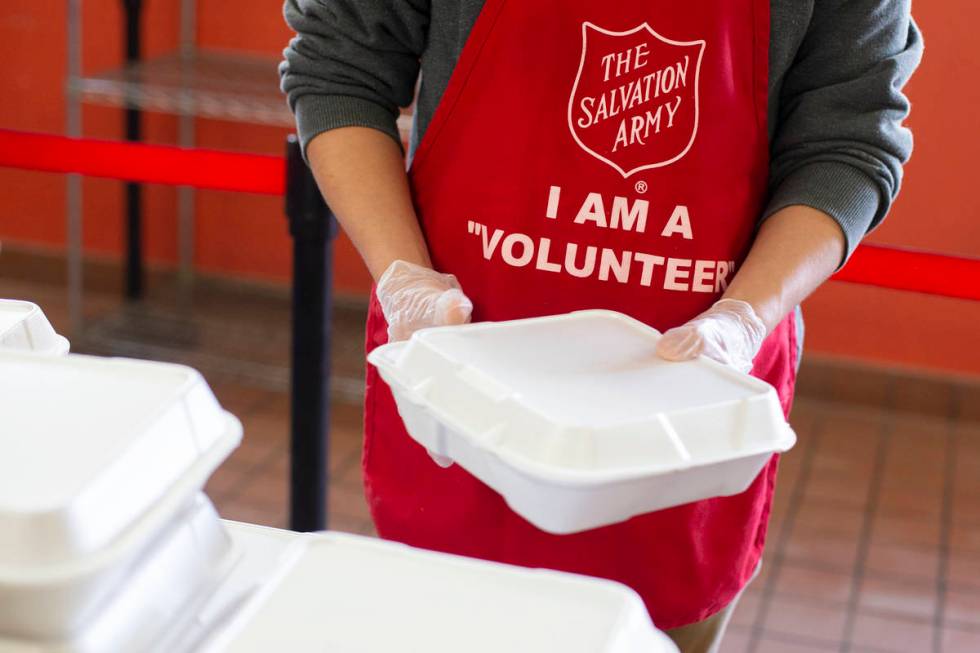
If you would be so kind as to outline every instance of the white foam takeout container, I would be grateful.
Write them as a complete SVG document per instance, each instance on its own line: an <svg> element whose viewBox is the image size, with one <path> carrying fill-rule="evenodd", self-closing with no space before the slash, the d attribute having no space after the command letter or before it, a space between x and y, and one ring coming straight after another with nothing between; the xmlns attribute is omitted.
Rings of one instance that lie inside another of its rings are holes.
<svg viewBox="0 0 980 653"><path fill-rule="evenodd" d="M56 333L41 309L31 302L0 299L0 350L10 349L55 355L63 355L69 351L69 343L67 339Z"/></svg>
<svg viewBox="0 0 980 653"><path fill-rule="evenodd" d="M43 639L0 637L0 653L103 653L109 651L127 651L133 653L163 652L158 644L195 617L197 611L216 589L236 560L231 538L207 497L199 493L139 558L129 565L125 577L98 610L73 632ZM16 604L11 607L15 619L32 620L27 606Z"/></svg>
<svg viewBox="0 0 980 653"><path fill-rule="evenodd" d="M72 355L56 357L2 351L0 361L0 633L13 637L43 639L69 638L94 618L102 604L199 492L213 471L241 441L241 423L222 409L199 373L189 368L167 364Z"/></svg>
<svg viewBox="0 0 980 653"><path fill-rule="evenodd" d="M630 517L712 497L737 494L748 488L772 454L792 448L796 438L783 416L775 390L766 383L705 358L679 363L664 361L653 354L660 334L638 321L616 312L593 310L550 317L422 330L408 341L380 346L368 356L392 390L409 434L431 452L454 461L502 495L512 509L542 530L563 535L623 521Z"/></svg>
<svg viewBox="0 0 980 653"><path fill-rule="evenodd" d="M327 651L369 653L405 652L409 653L533 651L537 653L677 653L667 636L655 629L638 594L615 582L549 571L525 569L420 550L401 545L351 535L328 533L297 536L284 554L276 551L273 576L262 581L222 626L214 631L197 649L198 653L265 653L269 651Z"/></svg>

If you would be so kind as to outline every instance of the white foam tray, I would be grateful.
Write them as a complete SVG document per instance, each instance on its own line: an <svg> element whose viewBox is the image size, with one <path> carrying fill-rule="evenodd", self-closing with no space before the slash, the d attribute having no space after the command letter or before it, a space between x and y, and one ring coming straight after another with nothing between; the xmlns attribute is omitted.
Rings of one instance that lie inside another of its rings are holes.
<svg viewBox="0 0 980 653"><path fill-rule="evenodd" d="M61 356L69 351L69 343L67 339L56 333L44 314L38 306L30 302L0 299L0 349L14 349Z"/></svg>
<svg viewBox="0 0 980 653"><path fill-rule="evenodd" d="M74 631L58 637L35 639L0 636L0 651L7 653L102 653L109 651L148 652L157 649L159 642L191 620L200 606L218 586L236 559L232 541L209 500L199 493L189 505L139 557L126 566L124 578L103 604ZM31 610L37 608L26 602L5 606L12 621L27 623L34 620ZM47 607L59 615L58 604Z"/></svg>
<svg viewBox="0 0 980 653"><path fill-rule="evenodd" d="M392 390L409 434L433 453L453 460L503 496L513 510L541 529L563 535L619 522L638 515L707 498L740 493L749 486L773 453L790 449L796 437L785 421L774 388L763 382L705 358L675 364L654 356L659 332L620 313L596 310L551 317L430 329L418 332L409 341L381 346L368 356Z"/></svg>
<svg viewBox="0 0 980 653"><path fill-rule="evenodd" d="M329 533L297 537L283 557L282 548L273 554L278 565L274 576L260 585L230 619L197 649L199 653L266 653L270 651L335 651L339 653L415 653L499 653L503 651L533 651L537 653L676 653L676 647L654 627L639 596L625 586L613 582L542 570L532 570L446 555L356 536Z"/></svg>
<svg viewBox="0 0 980 653"><path fill-rule="evenodd" d="M222 409L201 376L192 369L175 365L72 355L60 357L4 352L0 360L0 632L32 637L66 637L82 625L125 574L129 567L204 485L213 471L241 441L241 423Z"/></svg>

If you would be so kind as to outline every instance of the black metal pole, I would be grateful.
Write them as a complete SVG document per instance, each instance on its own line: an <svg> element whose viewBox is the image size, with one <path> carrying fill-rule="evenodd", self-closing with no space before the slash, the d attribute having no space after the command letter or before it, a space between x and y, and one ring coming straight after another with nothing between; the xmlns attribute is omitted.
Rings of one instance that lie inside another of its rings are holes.
<svg viewBox="0 0 980 653"><path fill-rule="evenodd" d="M330 324L332 305L332 245L337 233L337 224L322 198L311 172L303 160L299 142L293 134L287 140L287 170L286 213L293 242L291 385L291 438L290 529L303 532L322 530L327 526L328 453L329 434Z"/></svg>
<svg viewBox="0 0 980 653"><path fill-rule="evenodd" d="M143 294L142 200L142 185L129 182L125 184L126 223L125 297L130 300L139 300ZM141 59L141 23L143 0L123 0L125 19L126 62L131 65ZM126 140L137 141L141 140L141 113L135 105L126 105L124 123Z"/></svg>

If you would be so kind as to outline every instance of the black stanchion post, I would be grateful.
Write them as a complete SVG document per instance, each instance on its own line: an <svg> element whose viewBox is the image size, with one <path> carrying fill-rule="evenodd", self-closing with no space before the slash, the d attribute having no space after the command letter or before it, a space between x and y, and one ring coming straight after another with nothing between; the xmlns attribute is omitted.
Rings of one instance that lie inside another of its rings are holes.
<svg viewBox="0 0 980 653"><path fill-rule="evenodd" d="M290 135L287 144L286 213L293 242L291 385L291 440L290 529L303 532L325 529L327 524L326 505L328 481L330 346L330 321L332 305L332 245L337 232L336 222L323 200L311 172L302 158L300 145L295 135Z"/></svg>
<svg viewBox="0 0 980 653"><path fill-rule="evenodd" d="M139 183L127 182L125 186L126 210L126 242L125 297L130 300L139 300L143 294L142 202L142 187ZM140 26L143 10L143 0L124 0L126 59L127 64L137 63L141 57L141 33ZM130 141L141 141L141 112L136 105L127 105L125 112L125 138Z"/></svg>

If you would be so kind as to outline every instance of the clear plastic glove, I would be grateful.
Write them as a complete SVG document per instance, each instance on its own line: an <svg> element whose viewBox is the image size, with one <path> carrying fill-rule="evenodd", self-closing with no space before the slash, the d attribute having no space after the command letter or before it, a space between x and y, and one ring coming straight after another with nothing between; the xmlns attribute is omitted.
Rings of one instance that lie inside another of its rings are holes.
<svg viewBox="0 0 980 653"><path fill-rule="evenodd" d="M662 358L673 361L690 360L701 354L747 374L752 368L754 358L766 337L767 329L750 304L739 300L723 299L714 304L710 309L683 325L669 330L660 339L656 352Z"/></svg>
<svg viewBox="0 0 980 653"><path fill-rule="evenodd" d="M398 259L387 268L377 283L376 294L389 327L388 332L390 342L406 340L416 331L426 327L462 324L470 321L473 305L463 293L455 276L439 272Z"/></svg>
<svg viewBox="0 0 980 653"><path fill-rule="evenodd" d="M387 268L377 283L376 294L387 322L390 342L406 340L417 330L428 327L469 323L472 312L472 303L463 293L455 276L439 272L398 259ZM454 464L452 460L429 451L429 455L438 466L447 468Z"/></svg>

